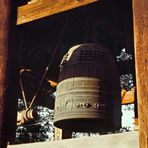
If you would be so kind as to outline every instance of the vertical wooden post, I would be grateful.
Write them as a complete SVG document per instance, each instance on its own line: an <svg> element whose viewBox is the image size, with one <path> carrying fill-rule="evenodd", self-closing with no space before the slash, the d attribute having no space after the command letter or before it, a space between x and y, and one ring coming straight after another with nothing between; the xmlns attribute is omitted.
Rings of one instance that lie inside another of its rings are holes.
<svg viewBox="0 0 148 148"><path fill-rule="evenodd" d="M59 140L72 138L72 131L67 130L63 130L59 128L56 128L55 126L55 140Z"/></svg>
<svg viewBox="0 0 148 148"><path fill-rule="evenodd" d="M6 146L8 141L12 141L15 135L16 120L16 116L17 112L16 113L17 105L17 92L18 72L18 60L17 62L18 56L18 52L16 46L17 42L16 29L16 23L17 9L16 0L0 0L0 148L5 148Z"/></svg>
<svg viewBox="0 0 148 148"><path fill-rule="evenodd" d="M134 28L134 33L135 49L135 53L136 73L137 91L138 103L138 110L139 126L140 144L140 148L147 148L148 146L148 0L133 0L133 8Z"/></svg>

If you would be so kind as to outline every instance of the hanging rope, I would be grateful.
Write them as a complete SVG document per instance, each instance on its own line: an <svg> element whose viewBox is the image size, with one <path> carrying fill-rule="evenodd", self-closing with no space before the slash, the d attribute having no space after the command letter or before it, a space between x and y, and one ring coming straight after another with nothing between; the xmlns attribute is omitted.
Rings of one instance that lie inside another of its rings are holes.
<svg viewBox="0 0 148 148"><path fill-rule="evenodd" d="M30 72L32 70L28 69L21 69L20 72L20 82L19 80L20 83L21 91L23 99L25 105L26 111L28 109L27 102L25 95L24 89L22 81L22 76L23 72L27 71Z"/></svg>
<svg viewBox="0 0 148 148"><path fill-rule="evenodd" d="M67 18L66 16L64 23L65 23L60 34L59 39L57 43L53 53L51 59L50 59L48 64L43 75L38 87L36 92L35 95L34 95L32 100L30 104L28 109L31 108L37 96L42 85L44 79L49 69L49 68L51 65L56 53L58 48L60 44L65 30L67 23Z"/></svg>

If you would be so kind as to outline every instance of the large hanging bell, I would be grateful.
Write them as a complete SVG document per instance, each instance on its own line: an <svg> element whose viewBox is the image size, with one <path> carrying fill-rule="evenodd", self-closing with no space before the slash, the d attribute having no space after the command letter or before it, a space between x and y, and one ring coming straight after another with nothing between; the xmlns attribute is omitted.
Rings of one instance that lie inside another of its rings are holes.
<svg viewBox="0 0 148 148"><path fill-rule="evenodd" d="M86 44L82 44L72 47L65 56L64 56L60 66L61 70L60 71L59 81L56 92L57 94L55 102L55 109L54 124L55 126L63 129L75 131L96 132L101 132L117 130L121 127L121 111L120 82L119 73L116 64L112 55L110 51L104 47L97 44L88 43Z"/></svg>

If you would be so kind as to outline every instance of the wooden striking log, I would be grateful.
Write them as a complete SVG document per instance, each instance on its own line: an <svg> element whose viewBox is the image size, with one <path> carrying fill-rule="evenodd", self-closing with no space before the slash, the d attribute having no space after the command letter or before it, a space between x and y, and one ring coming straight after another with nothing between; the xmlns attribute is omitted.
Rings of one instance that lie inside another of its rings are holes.
<svg viewBox="0 0 148 148"><path fill-rule="evenodd" d="M17 53L18 53L17 49L15 45L18 44L17 39L15 35L16 31L16 23L17 9L16 0L0 0L0 148L5 148L8 141L12 141L12 138L13 140L15 135L16 121L16 117L17 111L16 113L17 105L17 92L18 72L18 64L17 57L18 57Z"/></svg>
<svg viewBox="0 0 148 148"><path fill-rule="evenodd" d="M20 6L18 9L18 16L17 23L18 25L21 24L25 23L38 19L52 15L60 12L64 12L64 11L72 9L78 7L86 5L98 1L96 0L39 0L33 3L31 3L28 5Z"/></svg>
<svg viewBox="0 0 148 148"><path fill-rule="evenodd" d="M147 148L148 146L148 1L146 0L140 0L142 1L137 0L133 0L133 9L134 25L134 29L135 49L135 53L136 73L137 90L138 106L138 112L139 126L140 144L140 148Z"/></svg>

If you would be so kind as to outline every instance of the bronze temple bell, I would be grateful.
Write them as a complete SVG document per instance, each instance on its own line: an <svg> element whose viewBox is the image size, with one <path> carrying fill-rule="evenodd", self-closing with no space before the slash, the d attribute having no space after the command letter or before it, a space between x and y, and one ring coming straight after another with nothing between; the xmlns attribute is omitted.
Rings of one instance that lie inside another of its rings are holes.
<svg viewBox="0 0 148 148"><path fill-rule="evenodd" d="M58 86L57 87L57 94L55 104L55 108L54 125L59 128L73 131L96 132L100 132L118 130L121 126L121 111L120 82L119 73L116 64L112 55L109 50L102 46L97 44L88 43L86 44L82 44L72 47L65 56L64 56L60 66L61 67Z"/></svg>

